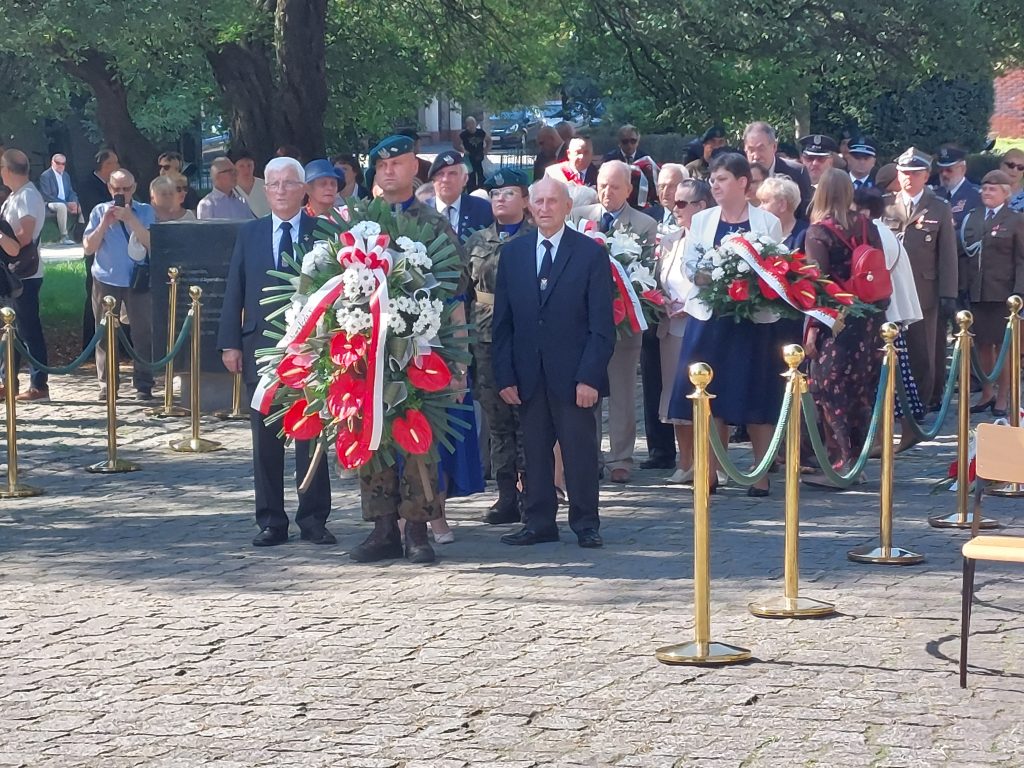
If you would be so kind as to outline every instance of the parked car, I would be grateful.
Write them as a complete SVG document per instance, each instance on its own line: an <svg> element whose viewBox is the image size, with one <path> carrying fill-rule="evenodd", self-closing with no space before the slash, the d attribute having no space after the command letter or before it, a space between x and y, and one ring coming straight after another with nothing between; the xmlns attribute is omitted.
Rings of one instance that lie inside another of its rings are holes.
<svg viewBox="0 0 1024 768"><path fill-rule="evenodd" d="M582 105L575 103L565 108L560 100L553 100L544 103L540 109L545 124L553 126L563 121L568 122L576 128L583 126L586 122Z"/></svg>
<svg viewBox="0 0 1024 768"><path fill-rule="evenodd" d="M522 147L535 140L538 131L543 124L540 114L536 108L520 108L489 115L488 119L493 147L498 148L515 148Z"/></svg>

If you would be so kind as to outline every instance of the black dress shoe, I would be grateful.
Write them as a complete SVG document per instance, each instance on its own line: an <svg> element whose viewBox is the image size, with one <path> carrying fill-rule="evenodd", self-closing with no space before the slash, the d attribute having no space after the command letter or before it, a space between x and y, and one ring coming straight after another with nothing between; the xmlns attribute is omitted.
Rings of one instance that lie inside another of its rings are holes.
<svg viewBox="0 0 1024 768"><path fill-rule="evenodd" d="M994 408L995 404L995 396L989 400L981 403L979 403L971 406L969 410L970 414L978 414Z"/></svg>
<svg viewBox="0 0 1024 768"><path fill-rule="evenodd" d="M500 540L503 543L516 546L522 546L553 542L559 541L559 534L557 528L548 531L540 532L524 527L518 532L503 535Z"/></svg>
<svg viewBox="0 0 1024 768"><path fill-rule="evenodd" d="M762 498L770 495L770 487L764 489L751 486L747 489L746 496L753 498Z"/></svg>
<svg viewBox="0 0 1024 768"><path fill-rule="evenodd" d="M640 469L670 469L675 468L676 464L674 459L670 459L658 457L652 457L640 463Z"/></svg>
<svg viewBox="0 0 1024 768"><path fill-rule="evenodd" d="M283 544L288 541L288 534L287 530L268 527L261 530L253 540L251 544L255 547L268 547Z"/></svg>
<svg viewBox="0 0 1024 768"><path fill-rule="evenodd" d="M326 527L323 526L314 528L301 530L300 538L305 541L318 545L333 545L337 544L336 538Z"/></svg>
<svg viewBox="0 0 1024 768"><path fill-rule="evenodd" d="M596 529L584 529L577 534L578 538L578 543L581 548L599 548L603 547L603 540Z"/></svg>

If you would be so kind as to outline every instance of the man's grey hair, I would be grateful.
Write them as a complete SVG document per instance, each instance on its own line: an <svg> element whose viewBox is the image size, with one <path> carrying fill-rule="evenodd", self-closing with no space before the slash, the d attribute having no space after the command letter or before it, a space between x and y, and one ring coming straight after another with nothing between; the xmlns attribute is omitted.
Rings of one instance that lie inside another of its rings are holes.
<svg viewBox="0 0 1024 768"><path fill-rule="evenodd" d="M769 123L762 121L756 121L747 125L743 133L743 140L745 143L750 133L764 133L771 143L777 142L777 135L775 129Z"/></svg>
<svg viewBox="0 0 1024 768"><path fill-rule="evenodd" d="M685 180L691 177L684 165L677 163L666 163L660 167L658 174L658 183L660 183L661 175L667 172L671 173L672 172L679 174L680 180Z"/></svg>
<svg viewBox="0 0 1024 768"><path fill-rule="evenodd" d="M211 170L221 170L225 168L233 168L234 164L227 156L220 156L213 160L210 165Z"/></svg>
<svg viewBox="0 0 1024 768"><path fill-rule="evenodd" d="M545 176L529 185L529 198L532 203L534 201L536 192L540 185L547 183L555 185L562 193L566 200L572 201L572 197L568 185L556 179Z"/></svg>
<svg viewBox="0 0 1024 768"><path fill-rule="evenodd" d="M609 160L601 164L599 171L599 177L615 173L621 175L627 184L632 184L632 177L629 165L620 160Z"/></svg>
<svg viewBox="0 0 1024 768"><path fill-rule="evenodd" d="M304 181L305 175L305 171L301 163L296 159L289 157L276 157L267 163L264 171L265 177L273 173L278 173L289 169L293 171L299 181Z"/></svg>

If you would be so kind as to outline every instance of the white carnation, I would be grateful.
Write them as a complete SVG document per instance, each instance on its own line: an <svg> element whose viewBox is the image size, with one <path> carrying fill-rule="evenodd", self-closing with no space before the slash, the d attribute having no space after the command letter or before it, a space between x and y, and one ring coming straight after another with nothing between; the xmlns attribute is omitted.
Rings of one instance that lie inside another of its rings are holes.
<svg viewBox="0 0 1024 768"><path fill-rule="evenodd" d="M358 223L352 227L351 232L356 236L361 237L365 240L371 240L381 234L381 228L376 222L368 221L364 221Z"/></svg>
<svg viewBox="0 0 1024 768"><path fill-rule="evenodd" d="M343 307L337 311L336 316L339 327L348 335L353 335L369 329L372 324L372 319L370 314L356 307Z"/></svg>
<svg viewBox="0 0 1024 768"><path fill-rule="evenodd" d="M725 271L719 267L717 267L712 270L711 275L713 281L719 281L723 279L725 275Z"/></svg>
<svg viewBox="0 0 1024 768"><path fill-rule="evenodd" d="M740 260L736 265L736 269L739 273L744 274L750 271L750 267L748 263L742 260Z"/></svg>
<svg viewBox="0 0 1024 768"><path fill-rule="evenodd" d="M713 251L711 257L711 263L713 267L721 267L724 262L723 255L718 251Z"/></svg>
<svg viewBox="0 0 1024 768"><path fill-rule="evenodd" d="M317 241L312 248L303 257L301 267L301 273L308 276L312 276L327 267L330 263L332 259L329 243L322 241Z"/></svg>

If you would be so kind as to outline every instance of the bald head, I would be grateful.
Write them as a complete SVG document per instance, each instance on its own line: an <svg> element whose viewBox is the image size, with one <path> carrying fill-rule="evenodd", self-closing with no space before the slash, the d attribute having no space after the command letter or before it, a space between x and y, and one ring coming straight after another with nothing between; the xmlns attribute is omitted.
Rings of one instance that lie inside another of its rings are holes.
<svg viewBox="0 0 1024 768"><path fill-rule="evenodd" d="M237 174L235 170L234 164L228 157L218 157L211 162L210 171L211 178L214 188L223 193L228 194L233 190L237 182Z"/></svg>
<svg viewBox="0 0 1024 768"><path fill-rule="evenodd" d="M561 229L572 208L572 200L567 185L549 177L544 177L532 184L529 190L530 198L529 206L534 220L541 234L546 237L553 235Z"/></svg>
<svg viewBox="0 0 1024 768"><path fill-rule="evenodd" d="M536 142L540 153L550 157L555 157L562 143L562 139L558 132L553 126L545 125L538 131Z"/></svg>
<svg viewBox="0 0 1024 768"><path fill-rule="evenodd" d="M632 189L631 170L625 162L618 160L605 161L601 166L598 174L597 185L598 198L607 212L614 212L621 210L626 204Z"/></svg>
<svg viewBox="0 0 1024 768"><path fill-rule="evenodd" d="M26 154L20 150L16 149L7 149L0 157L0 163L5 171L13 176L28 178L30 168L28 158Z"/></svg>

